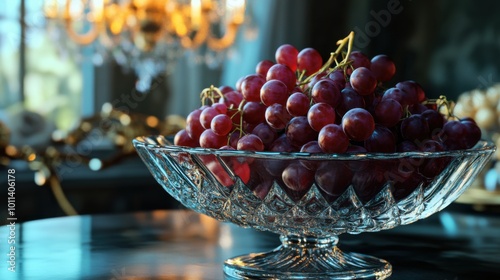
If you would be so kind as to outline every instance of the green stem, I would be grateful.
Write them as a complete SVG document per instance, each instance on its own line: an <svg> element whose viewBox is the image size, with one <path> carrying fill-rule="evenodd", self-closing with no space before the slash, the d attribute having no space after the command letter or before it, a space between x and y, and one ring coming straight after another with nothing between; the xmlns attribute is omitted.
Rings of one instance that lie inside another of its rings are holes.
<svg viewBox="0 0 500 280"><path fill-rule="evenodd" d="M206 105L205 103L207 99L209 99L213 105L214 102L215 104L217 100L223 97L223 95L221 91L216 87L212 85L208 88L203 89L200 95L200 98L202 105Z"/></svg>
<svg viewBox="0 0 500 280"><path fill-rule="evenodd" d="M343 39L339 40L337 43L338 47L336 51L330 54L330 56L328 60L319 70L308 77L300 84L302 85L308 83L312 78L330 68L332 63L337 61L337 56L341 54L346 45L347 45L347 52L344 58L340 63L341 64L347 64L347 61L350 54L352 50L352 48L354 37L354 33L355 32L351 31L348 36Z"/></svg>

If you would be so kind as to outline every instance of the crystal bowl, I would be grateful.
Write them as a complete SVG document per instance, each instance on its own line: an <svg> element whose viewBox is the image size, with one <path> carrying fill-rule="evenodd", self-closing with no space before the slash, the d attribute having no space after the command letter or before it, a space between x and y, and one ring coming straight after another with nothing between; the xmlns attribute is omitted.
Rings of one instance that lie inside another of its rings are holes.
<svg viewBox="0 0 500 280"><path fill-rule="evenodd" d="M338 236L343 233L356 233L384 230L411 223L427 217L449 205L470 185L474 178L489 160L495 150L495 146L491 142L481 141L473 148L468 150L436 152L329 154L258 152L181 147L173 145L161 135L135 138L134 146L156 180L172 196L188 208L219 220L279 234L282 245L270 252L249 254L226 260L224 264L224 275L229 278L258 279L339 279L366 278L383 279L391 275L393 269L388 261L357 253L342 252L337 246Z"/></svg>

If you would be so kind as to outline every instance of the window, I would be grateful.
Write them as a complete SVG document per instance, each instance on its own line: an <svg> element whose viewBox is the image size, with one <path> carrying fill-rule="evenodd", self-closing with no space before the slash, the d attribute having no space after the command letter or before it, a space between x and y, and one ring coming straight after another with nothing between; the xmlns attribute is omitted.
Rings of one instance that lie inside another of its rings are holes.
<svg viewBox="0 0 500 280"><path fill-rule="evenodd" d="M57 38L60 34L53 32L46 32L47 26L43 12L43 1L33 0L14 0L12 1L1 1L0 7L0 109L7 120L14 118L24 110L34 112L42 116L48 123L52 123L57 129L69 130L79 119L84 109L81 104L92 104L80 102L83 95L84 85L83 80L84 76L92 78L92 74L93 66L78 62L83 60L75 54L81 53L72 42L63 38Z"/></svg>

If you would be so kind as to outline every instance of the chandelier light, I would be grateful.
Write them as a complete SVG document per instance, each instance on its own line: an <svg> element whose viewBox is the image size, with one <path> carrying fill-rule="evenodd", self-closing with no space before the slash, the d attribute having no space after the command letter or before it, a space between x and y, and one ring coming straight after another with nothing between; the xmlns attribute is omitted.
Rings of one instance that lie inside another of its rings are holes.
<svg viewBox="0 0 500 280"><path fill-rule="evenodd" d="M59 37L66 36L80 45L87 45L95 43L97 53L104 57L112 56L120 64L126 67L134 68L139 77L139 88L147 89L152 79L158 74L166 71L168 66L187 50L199 50L212 55L206 56L201 60L210 64L234 43L238 30L245 20L245 0L45 0L44 5L44 12L51 30L57 30Z"/></svg>

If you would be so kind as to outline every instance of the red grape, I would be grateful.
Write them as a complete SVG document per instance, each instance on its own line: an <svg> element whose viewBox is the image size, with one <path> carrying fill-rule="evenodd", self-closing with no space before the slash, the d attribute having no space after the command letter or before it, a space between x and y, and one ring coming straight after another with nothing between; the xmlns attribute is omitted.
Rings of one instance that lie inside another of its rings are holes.
<svg viewBox="0 0 500 280"><path fill-rule="evenodd" d="M243 132L247 134L252 132L253 130L257 125L258 124L252 124L244 122L240 125L243 127Z"/></svg>
<svg viewBox="0 0 500 280"><path fill-rule="evenodd" d="M428 109L421 114L421 115L426 121L428 125L431 137L437 134L441 131L441 130L444 124L444 117L438 112L434 110Z"/></svg>
<svg viewBox="0 0 500 280"><path fill-rule="evenodd" d="M278 137L278 133L271 127L266 123L260 123L252 130L252 134L257 135L262 141L266 149L269 149L272 144L276 139Z"/></svg>
<svg viewBox="0 0 500 280"><path fill-rule="evenodd" d="M224 94L224 97L219 100L219 103L224 103L229 109L232 105L233 108L237 108L239 106L243 99L243 95L240 92L236 91L232 91Z"/></svg>
<svg viewBox="0 0 500 280"><path fill-rule="evenodd" d="M242 111L243 115L243 120L248 123L253 124L258 124L264 122L265 122L265 116L266 106L263 104L259 102L247 102L243 107Z"/></svg>
<svg viewBox="0 0 500 280"><path fill-rule="evenodd" d="M439 137L442 142L448 150L457 150L466 149L468 145L467 144L466 135L468 130L466 124L459 121L450 121L445 123Z"/></svg>
<svg viewBox="0 0 500 280"><path fill-rule="evenodd" d="M375 119L378 123L390 128L396 125L400 120L403 116L403 109L401 105L396 101L392 99L385 100L381 100L375 108L374 115Z"/></svg>
<svg viewBox="0 0 500 280"><path fill-rule="evenodd" d="M228 142L229 146L235 149L237 148L237 143L242 136L239 131L234 131L230 133Z"/></svg>
<svg viewBox="0 0 500 280"><path fill-rule="evenodd" d="M311 187L314 180L314 172L308 169L302 165L298 162L294 162L286 167L282 174L282 179L286 186L292 190L301 192L302 191L307 191Z"/></svg>
<svg viewBox="0 0 500 280"><path fill-rule="evenodd" d="M430 132L429 127L426 120L420 114L416 114L404 119L401 123L401 134L404 139L412 141L419 140L423 140L429 137Z"/></svg>
<svg viewBox="0 0 500 280"><path fill-rule="evenodd" d="M302 146L300 150L300 152L309 153L322 153L323 151L319 145L317 141L310 141Z"/></svg>
<svg viewBox="0 0 500 280"><path fill-rule="evenodd" d="M270 67L272 67L275 63L269 60L261 60L257 65L255 70L257 74L261 75L265 78Z"/></svg>
<svg viewBox="0 0 500 280"><path fill-rule="evenodd" d="M350 160L345 163L349 168L350 170L355 171L360 171L366 169L369 165L367 161L351 160ZM364 154L368 152L363 146L354 145L350 145L347 150L346 153L355 154Z"/></svg>
<svg viewBox="0 0 500 280"><path fill-rule="evenodd" d="M420 145L419 150L425 152L437 152L444 151L444 147L443 144L437 141L428 139L420 143Z"/></svg>
<svg viewBox="0 0 500 280"><path fill-rule="evenodd" d="M320 166L317 170L315 174L315 180L318 185L318 187L333 199L337 198L344 193L351 182L353 174L351 170L345 165L341 162L335 162L326 162Z"/></svg>
<svg viewBox="0 0 500 280"><path fill-rule="evenodd" d="M244 79L244 77L240 77L237 81L235 85L235 91L241 92L241 86Z"/></svg>
<svg viewBox="0 0 500 280"><path fill-rule="evenodd" d="M339 104L336 109L337 113L341 116L342 116L348 111L355 108L364 108L365 106L365 102L364 98L357 93L354 89L350 88L344 88L341 92L341 100Z"/></svg>
<svg viewBox="0 0 500 280"><path fill-rule="evenodd" d="M236 90L231 87L226 85L222 85L224 86L221 86L218 88L221 92L223 95L231 91L232 91Z"/></svg>
<svg viewBox="0 0 500 280"><path fill-rule="evenodd" d="M276 51L275 56L276 62L288 66L292 71L296 71L297 67L297 62L298 50L293 46L289 44L284 44L279 47Z"/></svg>
<svg viewBox="0 0 500 280"><path fill-rule="evenodd" d="M229 145L226 145L219 148L221 150L236 150L235 148Z"/></svg>
<svg viewBox="0 0 500 280"><path fill-rule="evenodd" d="M317 141L310 141L302 146L300 150L300 152L313 154L314 153L322 153L323 151L319 145ZM316 170L321 162L322 161L310 160L300 160L300 163L305 167L311 170Z"/></svg>
<svg viewBox="0 0 500 280"><path fill-rule="evenodd" d="M207 129L211 128L211 124L212 120L216 115L221 114L213 107L208 107L204 109L200 115L200 122L202 126L206 129Z"/></svg>
<svg viewBox="0 0 500 280"><path fill-rule="evenodd" d="M270 80L265 83L262 87L260 91L260 98L263 104L267 106L270 106L276 103L283 105L285 105L287 100L289 96L287 87L282 81L276 80Z"/></svg>
<svg viewBox="0 0 500 280"><path fill-rule="evenodd" d="M305 92L310 89L312 89L317 82L323 79L325 79L326 75L326 73L325 72L321 72L311 78L309 82L305 87L303 92Z"/></svg>
<svg viewBox="0 0 500 280"><path fill-rule="evenodd" d="M288 97L286 104L286 108L290 115L293 116L305 116L307 113L309 109L310 105L310 101L306 94L305 94L301 92L296 92L294 93Z"/></svg>
<svg viewBox="0 0 500 280"><path fill-rule="evenodd" d="M279 152L284 152L289 153L294 151L295 149L290 140L287 136L286 138L286 134L283 134L277 138L271 145L269 149L270 151Z"/></svg>
<svg viewBox="0 0 500 280"><path fill-rule="evenodd" d="M254 195L263 200L265 199L268 194L274 183L274 177L264 168L265 162L263 163L259 162L260 165L255 164L255 163L250 166L251 172L249 183L247 186L253 191ZM265 175L259 176L255 169L260 169L265 170L260 172Z"/></svg>
<svg viewBox="0 0 500 280"><path fill-rule="evenodd" d="M283 82L287 87L289 91L291 91L295 88L296 84L296 78L295 74L290 68L285 65L279 64L274 64L268 71L266 78L267 81L274 80L279 80Z"/></svg>
<svg viewBox="0 0 500 280"><path fill-rule="evenodd" d="M388 168L383 166L380 164L371 164L370 167L355 173L352 180L352 185L354 190L361 201L365 203L372 199L380 190L386 181L385 175Z"/></svg>
<svg viewBox="0 0 500 280"><path fill-rule="evenodd" d="M319 133L318 138L318 143L324 152L331 153L343 153L347 151L349 144L349 139L340 126L335 124L331 124L324 126Z"/></svg>
<svg viewBox="0 0 500 280"><path fill-rule="evenodd" d="M411 114L421 114L425 111L429 109L426 105L420 103L416 103L408 106L408 110L410 113Z"/></svg>
<svg viewBox="0 0 500 280"><path fill-rule="evenodd" d="M367 151L364 147L356 145L350 145L347 150L346 152L349 153L366 153Z"/></svg>
<svg viewBox="0 0 500 280"><path fill-rule="evenodd" d="M334 71L328 75L328 78L332 80L334 83L338 85L342 88L344 88L346 84L346 80L343 69L342 71L341 69Z"/></svg>
<svg viewBox="0 0 500 280"><path fill-rule="evenodd" d="M477 142L481 139L481 131L477 124L473 120L465 119L466 120L461 120L461 122L465 127L466 134L465 135L466 148L471 148L475 146Z"/></svg>
<svg viewBox="0 0 500 280"><path fill-rule="evenodd" d="M326 103L335 108L338 106L341 100L341 95L338 87L332 80L328 79L322 79L316 83L312 89L311 94L312 99L316 104L321 102Z"/></svg>
<svg viewBox="0 0 500 280"><path fill-rule="evenodd" d="M200 122L200 116L203 110L197 109L193 111L187 116L186 123L186 131L189 136L193 139L199 139L200 136L205 129Z"/></svg>
<svg viewBox="0 0 500 280"><path fill-rule="evenodd" d="M322 58L318 51L312 48L305 48L298 53L297 60L297 67L299 72L301 72L305 70L305 76L309 76L314 73L321 69L323 62Z"/></svg>
<svg viewBox="0 0 500 280"><path fill-rule="evenodd" d="M391 80L391 79L394 75L396 71L396 68L394 62L388 56L384 55L377 55L371 59L371 62L370 69L375 76L378 81L385 82Z"/></svg>
<svg viewBox="0 0 500 280"><path fill-rule="evenodd" d="M330 124L335 124L335 118L336 114L334 109L328 104L324 103L317 103L310 107L308 112L307 117L309 124L313 129L319 132L325 125Z"/></svg>
<svg viewBox="0 0 500 280"><path fill-rule="evenodd" d="M308 122L307 117L303 116L299 116L291 119L286 127L286 136L290 141L292 145L298 148L302 147L306 143L317 139L318 133L312 129Z"/></svg>
<svg viewBox="0 0 500 280"><path fill-rule="evenodd" d="M375 129L370 137L364 141L364 145L368 152L391 153L396 152L396 140L394 135L389 129L384 126L376 125Z"/></svg>
<svg viewBox="0 0 500 280"><path fill-rule="evenodd" d="M241 92L246 101L250 101L259 102L260 100L260 90L266 81L264 77L260 75L256 74L252 74L245 77L242 82L241 87Z"/></svg>
<svg viewBox="0 0 500 280"><path fill-rule="evenodd" d="M386 90L382 97L382 100L388 99L392 99L400 103L403 108L410 105L415 104L416 96L412 94L410 94L398 88L388 88L390 89Z"/></svg>
<svg viewBox="0 0 500 280"><path fill-rule="evenodd" d="M373 93L377 85L377 81L375 77L371 71L367 68L363 67L360 67L355 69L352 73L350 77L350 83L353 89L355 89L359 94L364 96Z"/></svg>
<svg viewBox="0 0 500 280"><path fill-rule="evenodd" d="M217 135L214 131L210 129L206 129L200 136L199 141L200 146L204 148L209 148L218 149L223 146L227 145L227 137L225 136L221 136Z"/></svg>
<svg viewBox="0 0 500 280"><path fill-rule="evenodd" d="M263 151L264 149L264 145L262 141L257 135L252 134L248 134L239 139L239 140L237 144L237 150L256 151Z"/></svg>
<svg viewBox="0 0 500 280"><path fill-rule="evenodd" d="M423 163L419 167L419 173L428 178L433 178L439 174L446 166L446 159L441 157L439 158L433 158L425 159ZM426 140L421 143L420 150L424 152L440 152L445 150L443 144L434 140Z"/></svg>
<svg viewBox="0 0 500 280"><path fill-rule="evenodd" d="M289 121L290 121L291 117L284 106L280 104L276 103L267 108L265 112L265 119L267 123L268 124L273 128L279 130L284 129Z"/></svg>
<svg viewBox="0 0 500 280"><path fill-rule="evenodd" d="M231 131L233 124L231 120L227 115L223 114L219 114L212 119L211 124L211 130L216 134L220 136L227 136Z"/></svg>
<svg viewBox="0 0 500 280"><path fill-rule="evenodd" d="M350 55L349 56L349 60L352 60L352 66L355 70L356 69L360 67L370 68L371 64L370 59L366 55L361 52L357 51L352 51Z"/></svg>
<svg viewBox="0 0 500 280"><path fill-rule="evenodd" d="M427 99L425 93L420 85L414 81L408 80L410 81L405 81L397 83L395 87L400 89L407 93L409 96L408 101L409 99L409 104L416 104L416 103L425 101Z"/></svg>
<svg viewBox="0 0 500 280"><path fill-rule="evenodd" d="M347 136L351 139L355 141L363 141L369 138L373 132L375 128L375 123L373 117L367 110L360 108L355 108L350 110L343 116L342 121L342 128Z"/></svg>
<svg viewBox="0 0 500 280"><path fill-rule="evenodd" d="M190 147L195 147L199 146L199 143L197 139L192 139L188 134L185 129L181 129L183 130L178 131L175 136L174 139L174 145Z"/></svg>
<svg viewBox="0 0 500 280"><path fill-rule="evenodd" d="M216 110L221 114L226 114L227 112L227 106L225 104L221 103L215 103L210 106L212 107Z"/></svg>
<svg viewBox="0 0 500 280"><path fill-rule="evenodd" d="M404 140L397 145L397 152L405 153L406 152L413 152L418 150L418 148L416 144L412 141L406 140Z"/></svg>

